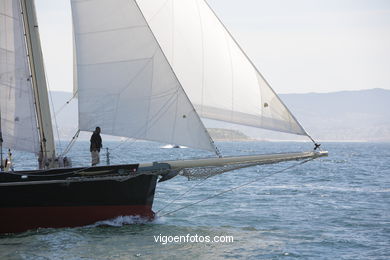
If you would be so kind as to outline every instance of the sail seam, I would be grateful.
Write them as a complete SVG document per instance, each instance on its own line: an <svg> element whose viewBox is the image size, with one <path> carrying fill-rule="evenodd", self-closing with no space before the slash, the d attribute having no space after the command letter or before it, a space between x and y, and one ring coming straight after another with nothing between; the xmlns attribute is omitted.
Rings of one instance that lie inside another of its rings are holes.
<svg viewBox="0 0 390 260"><path fill-rule="evenodd" d="M19 22L20 21L16 18L6 14L7 13L0 13L0 16L4 16L5 17Z"/></svg>
<svg viewBox="0 0 390 260"><path fill-rule="evenodd" d="M14 86L6 83L1 82L3 83L0 83L0 85L6 87L4 88L14 89L18 89ZM29 93L28 90L24 90L24 89L22 90L17 90L24 93Z"/></svg>
<svg viewBox="0 0 390 260"><path fill-rule="evenodd" d="M32 117L35 118L35 127L33 123L31 126L32 133L36 133L32 135L32 139L34 139L34 143L39 143L42 151L43 149L42 144L42 140L40 140L41 131L44 132L40 128L39 122L39 118L38 113L41 113L39 108L35 101L35 96L36 94L34 90L32 71L31 67L33 62L31 59L33 55L29 53L28 48L28 41L27 36L28 38L26 22L28 23L28 18L26 14L26 18L23 13L24 11L23 4L20 0L19 5L19 11L20 15L17 21L23 33L22 39L24 50L24 57L27 59L23 63L24 68L29 74L26 79L30 88L32 95L30 101L30 108L32 108ZM35 150L35 154L39 152L39 148L34 146ZM44 133L42 133L43 138L45 138ZM16 53L16 50L13 52ZM37 99L39 100L39 96ZM15 87L16 90L16 84Z"/></svg>
<svg viewBox="0 0 390 260"><path fill-rule="evenodd" d="M174 115L175 114L173 126L173 130L171 136L171 144L173 141L174 137L176 133L176 129L177 119L179 115L178 114L178 109L179 93L180 88L178 85L176 92L176 100L175 111Z"/></svg>
<svg viewBox="0 0 390 260"><path fill-rule="evenodd" d="M125 63L130 63L140 61L149 60L153 58L154 57L147 57L149 58L133 59L129 60L131 59L117 61L105 62L95 63L91 63L77 64L77 66L92 66L97 65L95 66L108 64Z"/></svg>
<svg viewBox="0 0 390 260"><path fill-rule="evenodd" d="M117 28L113 29L101 30L95 31L81 32L77 32L74 34L78 35L81 35L96 34L108 32L122 31L125 30L139 28L143 28L147 26L143 25L139 25L137 26L132 26Z"/></svg>
<svg viewBox="0 0 390 260"><path fill-rule="evenodd" d="M149 59L148 58L148 62L146 62L146 63L138 72L130 81L130 82L125 85L125 87L124 87L119 91L119 95L121 93L130 87L134 82L146 69L150 64L152 62L153 58Z"/></svg>
<svg viewBox="0 0 390 260"><path fill-rule="evenodd" d="M206 118L216 120L233 123L237 123L243 125L261 128L274 131L278 131L288 133L292 133L288 131L281 129L282 130L277 129L267 126L267 122L266 121L267 119L275 122L275 120L279 124L284 125L288 124L289 126L289 123L283 120L281 120L275 119L270 117L262 116L262 121L261 125L256 123L251 123L247 121L258 122L258 117L259 116L240 112L235 112L237 113L237 117L235 117L235 120L229 121L227 116L226 119L219 117L217 118L212 115L216 113L221 114L229 114L228 110L221 109L207 106L204 106L205 110L206 111L200 115L204 118ZM301 135L305 135L307 134L301 133L299 133L294 131L293 134ZM245 120L238 120L241 118L245 118Z"/></svg>
<svg viewBox="0 0 390 260"><path fill-rule="evenodd" d="M195 112L196 118L197 116L198 121L203 128L205 132L206 136L208 136L209 140L209 144L212 149L213 147L213 151L218 155L218 153L215 146L212 141L211 137L199 116L194 106L190 100L183 87L171 64L169 62L166 55L161 46L159 42L149 24L139 5L137 0L133 0L141 14L148 27L154 38L169 67L175 78L178 82L180 85L181 89L183 92L190 105Z"/></svg>
<svg viewBox="0 0 390 260"><path fill-rule="evenodd" d="M0 110L2 110L2 115L0 119L0 125L4 123L0 132L2 132L4 138L2 141L10 148L31 152L38 152L37 142L35 133L37 133L37 125L34 123L36 118L34 106L33 98L29 99L32 95L31 85L27 82L29 78L29 71L27 61L19 62L21 67L14 67L17 65L18 51L21 48L26 47L23 30L24 28L21 16L20 4L13 3L13 7L18 9L12 9L18 16L11 16L4 13L0 13L3 19L12 23L14 31L9 32L7 26L3 24L5 32L4 36L5 40L5 47L0 49L5 61L0 63L7 67L12 66L13 69L4 71L0 74L0 95L0 99L5 99L5 103L0 102ZM18 98L26 99L26 105L29 109L26 114L21 115L17 113L18 109ZM22 46L16 50L15 45L13 51L8 44L8 35L10 32L13 35L14 45L16 40L20 39ZM29 128L29 136L25 137L20 135L16 136L16 133L23 128ZM12 134L6 133L12 128ZM28 122L32 124L25 124L22 122ZM10 106L10 102L14 102ZM21 73L23 75L16 75Z"/></svg>
<svg viewBox="0 0 390 260"><path fill-rule="evenodd" d="M149 121L150 115L150 111L151 101L152 99L151 94L148 98L149 100L148 105L147 116L148 120L146 121L145 132L145 137L147 137L149 133L149 125L150 119ZM151 60L152 62L152 73L150 89L150 93L153 93L153 86L154 78L155 60L155 56L157 52L157 47L156 49Z"/></svg>
<svg viewBox="0 0 390 260"><path fill-rule="evenodd" d="M0 47L0 50L2 50L6 52L15 53L15 50L11 50L4 48ZM5 35L5 37L6 37L6 36Z"/></svg>
<svg viewBox="0 0 390 260"><path fill-rule="evenodd" d="M151 16L150 20L152 20L160 13L163 8L167 5L168 1L169 1L171 0L166 0L156 12L152 15Z"/></svg>
<svg viewBox="0 0 390 260"><path fill-rule="evenodd" d="M233 119L234 115L234 71L233 60L231 51L231 47L228 41L228 36L229 35L225 34L225 40L228 48L230 61L231 75L231 91L232 95L231 106L231 116Z"/></svg>
<svg viewBox="0 0 390 260"><path fill-rule="evenodd" d="M172 62L174 62L175 56L175 48L174 50L175 44L175 17L174 0L171 0L172 6L172 36L171 34L172 40L171 38L172 44ZM157 42L157 37L156 40ZM145 19L146 21L146 18ZM151 28L150 29L151 31Z"/></svg>
<svg viewBox="0 0 390 260"><path fill-rule="evenodd" d="M147 132L145 132L145 128L149 129L155 125L158 121L161 115L165 114L171 105L171 104L174 100L174 96L171 96L161 107L155 115L144 123L141 127L136 130L134 134L133 139L144 139L148 136L146 136ZM148 137L147 140L161 142L161 140L156 139Z"/></svg>
<svg viewBox="0 0 390 260"><path fill-rule="evenodd" d="M199 18L200 27L201 35L202 53L202 82L201 99L201 103L200 112L203 113L204 97L205 76L205 57L204 38L204 32L202 18L200 12L199 5L198 1L195 1L197 7L197 11Z"/></svg>
<svg viewBox="0 0 390 260"><path fill-rule="evenodd" d="M227 28L222 22L220 18L218 17L216 13L211 7L208 3L207 1L203 0L203 1L208 8L214 15L215 17L222 26L227 33L229 34L233 41L240 50L241 52L250 63L251 65L255 70L268 86L269 88L279 101L291 115L294 119L297 124L301 129L304 133L304 135L309 136L308 134L302 126L288 108L280 98L275 92L257 68L253 62L246 53L245 53L240 45Z"/></svg>
<svg viewBox="0 0 390 260"><path fill-rule="evenodd" d="M157 113L145 123L144 127L140 128L139 132L146 128L146 133L145 131L144 136L146 139L147 130L152 128L158 121L158 120L160 117L160 115L164 115L168 110L174 101L174 96L173 96L169 98L159 110L159 112ZM159 142L161 142L162 141L152 138L148 137L148 140L152 140ZM135 138L143 138L136 134L135 134Z"/></svg>

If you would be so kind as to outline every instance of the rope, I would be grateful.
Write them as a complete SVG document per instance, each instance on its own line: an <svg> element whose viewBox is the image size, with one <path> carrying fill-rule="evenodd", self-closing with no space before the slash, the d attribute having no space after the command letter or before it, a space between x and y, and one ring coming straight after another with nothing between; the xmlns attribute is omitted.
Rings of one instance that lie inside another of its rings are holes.
<svg viewBox="0 0 390 260"><path fill-rule="evenodd" d="M194 185L188 190L181 194L176 197L168 203L162 208L155 213L157 214L163 210L164 209L168 207L172 204L178 199L183 196L187 194L191 191L197 186L198 186L204 182L209 178L215 176L216 174L211 174L203 179L203 180ZM250 163L252 164L243 165L245 166L240 165L232 168L226 169L224 171L217 173L217 174L221 174L226 172L228 171L232 171L245 168L252 167L258 165L257 163ZM189 178L188 175L187 177Z"/></svg>
<svg viewBox="0 0 390 260"><path fill-rule="evenodd" d="M306 132L306 136L313 142L314 146L313 150L314 149L315 152L317 149L321 150L321 144L317 142Z"/></svg>
<svg viewBox="0 0 390 260"><path fill-rule="evenodd" d="M57 121L57 115L54 113L53 117L54 117L55 126L57 137L57 145L60 150L62 150L60 139L59 128ZM54 111L54 104L50 88L49 82L47 81L48 82L47 85L49 89L49 94L51 106L52 110Z"/></svg>
<svg viewBox="0 0 390 260"><path fill-rule="evenodd" d="M113 148L109 149L112 151L115 151L130 140L133 140L128 144L134 144L137 140L137 136L141 134L149 123L149 127L153 126L157 123L161 113L165 113L169 107L169 106L173 99L171 98L167 100L159 111L159 112L154 115L150 120L151 121L146 123L136 131L135 137L131 138L127 138L123 141L122 141L117 145ZM80 130L78 130L68 145L65 149L61 156L65 156L71 149L75 143L79 135ZM76 92L73 96L63 107L71 101L76 95ZM82 156L77 156L80 157L84 157Z"/></svg>
<svg viewBox="0 0 390 260"><path fill-rule="evenodd" d="M151 122L150 126L152 126L157 122L157 118L158 120L162 110L165 109L164 114L167 110L166 107L169 108L169 106L168 106L171 101L171 99L168 99L158 113L151 118ZM62 155L63 156L68 153L73 146L79 134L80 130L78 130L76 134L74 136L69 144L66 148ZM110 150L114 151L116 150L120 147L126 143L130 140L132 140L133 141L129 143L131 144L135 143L137 141L137 137L133 138L127 138L127 139L123 141L115 147ZM149 123L147 122L144 126L140 127L138 131L136 131L136 136L137 136L142 133L145 129L145 128ZM67 104L76 96L76 92L71 99L67 102Z"/></svg>
<svg viewBox="0 0 390 260"><path fill-rule="evenodd" d="M214 195L207 197L203 199L186 205L175 210L173 210L162 215L160 217L166 216L181 210L195 205L201 203L219 196L228 192L242 188L251 184L255 182L257 182L268 177L281 173L304 164L310 161L314 160L314 158L310 158L310 159L303 161L293 165L274 172L269 174L270 175L262 176L251 181L235 187L220 192Z"/></svg>
<svg viewBox="0 0 390 260"><path fill-rule="evenodd" d="M131 142L129 144L131 145L137 141L137 139L135 138L126 138L125 140L121 140L119 144L113 148L111 148L111 151L114 151L118 149L123 145L131 140Z"/></svg>
<svg viewBox="0 0 390 260"><path fill-rule="evenodd" d="M46 71L45 66L44 67L44 73L46 80L46 82L48 90L48 95L50 99L50 105L49 105L54 112L54 104L53 99L51 93L51 89L50 85ZM55 112L53 116L54 118L55 128L57 136L57 148L58 146L59 150L62 150L61 141L60 143L60 138L59 129L57 121L57 116Z"/></svg>
<svg viewBox="0 0 390 260"><path fill-rule="evenodd" d="M66 103L62 105L55 113L55 115L57 115L62 112L63 109L76 97L77 93L77 90L69 100L65 102Z"/></svg>
<svg viewBox="0 0 390 260"><path fill-rule="evenodd" d="M76 133L72 138L72 139L69 143L67 147L65 149L61 155L62 157L66 155L68 153L75 143L79 135L80 131L79 128Z"/></svg>
<svg viewBox="0 0 390 260"><path fill-rule="evenodd" d="M134 144L142 133L146 130L146 131L155 125L161 117L163 115L167 112L173 102L175 102L175 96L172 96L172 97L166 100L166 101L158 112L152 117L136 131L133 138L127 138L127 139L123 141L115 147L111 149L112 151L116 150L130 140L133 140L128 144L130 145Z"/></svg>
<svg viewBox="0 0 390 260"><path fill-rule="evenodd" d="M155 214L157 214L168 207L172 204L178 199L181 197L182 197L187 194L195 188L206 181L209 177L211 177L211 175L205 178L201 181L192 186L192 187L183 193L177 196L168 203L163 207L156 212Z"/></svg>

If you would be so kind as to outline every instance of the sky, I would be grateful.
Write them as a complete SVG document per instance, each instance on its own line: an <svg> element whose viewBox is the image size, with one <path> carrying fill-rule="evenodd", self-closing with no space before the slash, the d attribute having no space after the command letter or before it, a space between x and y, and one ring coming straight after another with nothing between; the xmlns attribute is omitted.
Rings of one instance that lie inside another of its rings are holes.
<svg viewBox="0 0 390 260"><path fill-rule="evenodd" d="M276 92L281 93L289 93L328 92L377 88L390 89L390 1L384 0L208 0L208 2ZM50 91L72 91L73 81L73 60L70 0L35 0L47 75Z"/></svg>

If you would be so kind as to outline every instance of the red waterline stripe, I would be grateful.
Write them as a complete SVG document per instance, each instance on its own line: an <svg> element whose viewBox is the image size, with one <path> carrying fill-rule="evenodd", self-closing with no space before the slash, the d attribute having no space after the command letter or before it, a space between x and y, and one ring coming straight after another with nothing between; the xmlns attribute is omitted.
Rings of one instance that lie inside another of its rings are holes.
<svg viewBox="0 0 390 260"><path fill-rule="evenodd" d="M53 207L28 207L6 208L0 208L0 233L14 233L26 231L30 229L45 228L51 228L74 227L88 225L100 221L114 218L120 216L139 216L144 218L153 219L154 215L151 206L139 205L135 205L133 206L75 206Z"/></svg>

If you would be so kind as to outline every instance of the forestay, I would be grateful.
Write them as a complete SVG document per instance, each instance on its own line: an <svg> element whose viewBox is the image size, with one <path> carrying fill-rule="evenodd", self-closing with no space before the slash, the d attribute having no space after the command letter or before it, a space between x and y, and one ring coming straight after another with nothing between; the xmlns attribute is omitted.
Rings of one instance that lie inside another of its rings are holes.
<svg viewBox="0 0 390 260"><path fill-rule="evenodd" d="M202 117L220 120L278 131L302 135L306 135L305 131L281 101L213 12L204 0L139 0L137 1L151 28L174 70L179 80L190 99L197 109L198 114Z"/></svg>
<svg viewBox="0 0 390 260"><path fill-rule="evenodd" d="M91 131L97 126L101 126L103 134L108 134L182 145L213 151L214 147L209 136L193 106L189 100L143 16L136 2L127 0L93 0L87 1L71 0L76 52L77 79L79 111L79 124L80 130Z"/></svg>
<svg viewBox="0 0 390 260"><path fill-rule="evenodd" d="M12 149L38 153L39 149L39 143L35 108L32 88L27 60L27 52L26 48L23 28L23 24L20 7L20 1L12 0L2 0L0 3L0 108L1 128L4 142L3 147Z"/></svg>

